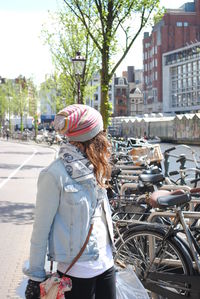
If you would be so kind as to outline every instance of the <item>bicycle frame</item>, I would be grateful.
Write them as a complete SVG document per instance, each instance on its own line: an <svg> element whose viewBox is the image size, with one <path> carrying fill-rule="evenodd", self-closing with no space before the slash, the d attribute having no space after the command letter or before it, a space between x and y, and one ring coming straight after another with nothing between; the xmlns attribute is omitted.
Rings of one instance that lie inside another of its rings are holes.
<svg viewBox="0 0 200 299"><path fill-rule="evenodd" d="M195 264L196 265L194 265L200 275L200 262L198 258L198 255L200 255L200 247L198 243L192 235L191 231L185 220L186 219L200 219L200 212L198 212L182 211L180 207L177 207L174 212L164 211L156 211L151 213L147 220L147 222L152 223L153 219L158 216L163 217L174 217L174 222L168 229L169 232L171 228L172 229L174 233L174 229L179 223L182 225L184 233L185 233L187 241L188 241L188 245L191 251ZM153 251L153 246L153 244L151 247ZM153 257L153 252L151 253ZM167 231L166 236L168 233Z"/></svg>

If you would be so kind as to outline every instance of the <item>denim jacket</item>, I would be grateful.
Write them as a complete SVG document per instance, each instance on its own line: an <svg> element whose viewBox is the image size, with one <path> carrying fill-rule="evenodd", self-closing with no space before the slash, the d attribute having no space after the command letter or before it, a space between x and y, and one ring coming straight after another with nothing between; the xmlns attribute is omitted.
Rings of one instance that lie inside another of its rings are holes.
<svg viewBox="0 0 200 299"><path fill-rule="evenodd" d="M59 157L45 169L41 171L38 180L38 186L35 214L35 220L32 233L29 265L28 269L23 269L24 273L34 280L41 281L45 279L46 273L44 268L46 253L49 259L59 262L65 262L70 264L75 256L77 255L84 243L90 227L91 221L98 199L102 199L106 217L108 229L111 241L113 244L113 231L110 207L105 189L98 187L94 176L78 182L70 177L62 161ZM96 240L96 236L92 233L86 248L80 258L80 261L85 261L98 259L99 254Z"/></svg>

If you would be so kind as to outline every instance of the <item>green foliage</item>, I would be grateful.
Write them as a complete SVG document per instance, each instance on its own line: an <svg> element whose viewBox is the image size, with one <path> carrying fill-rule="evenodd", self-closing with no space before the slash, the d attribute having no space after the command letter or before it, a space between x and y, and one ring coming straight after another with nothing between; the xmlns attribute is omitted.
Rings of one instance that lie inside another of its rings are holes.
<svg viewBox="0 0 200 299"><path fill-rule="evenodd" d="M153 21L153 25L155 25L161 21L166 11L167 10L163 7L161 7L161 9L160 7L155 15L154 14Z"/></svg>
<svg viewBox="0 0 200 299"><path fill-rule="evenodd" d="M19 77L15 79L15 94L13 99L14 109L15 114L20 116L20 129L22 133L23 131L23 117L26 112L27 115L28 111L28 103L29 105L28 98L28 84L25 78L26 77L19 76Z"/></svg>
<svg viewBox="0 0 200 299"><path fill-rule="evenodd" d="M126 56L141 31L152 18L159 10L159 6L160 0L101 0L95 1L81 0L83 1L75 0L64 0L66 7L66 14L71 13L76 17L76 19L81 21L87 32L101 55L101 82L104 82L101 86L102 90L101 95L101 111L104 121L105 129L109 122L110 109L108 103L108 87L106 90L106 85L109 86L109 82L114 74L116 70ZM122 49L119 56L116 61L115 54L118 52L117 49ZM138 23L133 21L136 17L139 21ZM124 42L124 46L121 46L122 42Z"/></svg>
<svg viewBox="0 0 200 299"><path fill-rule="evenodd" d="M14 101L16 92L15 85L14 81L9 79L5 79L3 83L0 84L0 117L2 125L4 125L7 117L9 123L8 125L10 130L11 128L11 123L10 119L12 114L13 114L14 108Z"/></svg>
<svg viewBox="0 0 200 299"><path fill-rule="evenodd" d="M21 130L23 130L23 116L34 115L37 110L37 99L38 101L37 90L32 79L26 79L22 76L20 76L15 79L8 79L4 80L4 82L0 84L0 120L3 126L5 124L7 119L9 123L9 128L11 132L11 116L13 115L21 117Z"/></svg>
<svg viewBox="0 0 200 299"><path fill-rule="evenodd" d="M2 126L3 124L3 120L4 122L5 115L7 108L7 97L6 90L4 84L1 84L0 87L0 118Z"/></svg>
<svg viewBox="0 0 200 299"><path fill-rule="evenodd" d="M61 74L60 77L57 73L53 73L55 74L46 79L46 81L41 84L40 89L40 94L42 99L41 104L41 113L46 113L46 109L47 105L51 107L51 110L55 113L56 113L67 105L74 103L72 91L69 87L69 90L68 88L70 81L68 81L65 74Z"/></svg>
<svg viewBox="0 0 200 299"><path fill-rule="evenodd" d="M28 94L28 114L33 117L34 117L35 114L37 114L38 100L38 92L37 88L34 84L33 80L30 77L28 80L27 78Z"/></svg>
<svg viewBox="0 0 200 299"><path fill-rule="evenodd" d="M72 58L75 57L77 52L81 50L81 55L86 58L86 65L84 70L83 75L80 79L81 91L81 97L84 102L84 97L85 93L84 90L90 80L91 80L93 73L97 71L99 67L99 59L97 54L97 50L92 41L89 37L87 31L81 22L71 13L66 13L61 10L55 14L51 14L50 17L52 22L51 26L43 28L42 35L44 41L49 47L59 78L60 82L60 86L63 92L65 91L66 104L70 102L75 102L77 95L77 83L74 71L72 62Z"/></svg>
<svg viewBox="0 0 200 299"><path fill-rule="evenodd" d="M35 139L37 137L38 133L38 116L37 112L34 116L34 123L35 135Z"/></svg>

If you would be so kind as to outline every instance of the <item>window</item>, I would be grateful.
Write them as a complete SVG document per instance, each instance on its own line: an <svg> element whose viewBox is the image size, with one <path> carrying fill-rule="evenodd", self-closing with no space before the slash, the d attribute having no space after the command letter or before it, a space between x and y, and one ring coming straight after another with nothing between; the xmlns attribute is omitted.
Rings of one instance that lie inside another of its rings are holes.
<svg viewBox="0 0 200 299"><path fill-rule="evenodd" d="M195 75L193 78L193 88L195 88L197 84L197 79Z"/></svg>
<svg viewBox="0 0 200 299"><path fill-rule="evenodd" d="M119 85L124 85L124 81L123 78L119 78L119 82L118 80L119 84L118 82Z"/></svg>
<svg viewBox="0 0 200 299"><path fill-rule="evenodd" d="M188 22L184 22L184 27L188 27Z"/></svg>
<svg viewBox="0 0 200 299"><path fill-rule="evenodd" d="M197 104L200 104L200 91L198 91L197 94Z"/></svg>
<svg viewBox="0 0 200 299"><path fill-rule="evenodd" d="M188 88L192 88L192 78L190 76L188 79Z"/></svg>
<svg viewBox="0 0 200 299"><path fill-rule="evenodd" d="M186 65L184 63L183 68L183 75L186 75Z"/></svg>
<svg viewBox="0 0 200 299"><path fill-rule="evenodd" d="M181 107L182 105L182 96L180 95L178 95L178 105L176 106Z"/></svg>
<svg viewBox="0 0 200 299"><path fill-rule="evenodd" d="M184 78L182 81L182 91L185 91L187 83L186 79Z"/></svg>
<svg viewBox="0 0 200 299"><path fill-rule="evenodd" d="M178 80L178 89L180 92L182 88L182 84L181 80Z"/></svg>
<svg viewBox="0 0 200 299"><path fill-rule="evenodd" d="M175 90L176 92L177 88L177 81L172 81L172 90Z"/></svg>
<svg viewBox="0 0 200 299"><path fill-rule="evenodd" d="M188 76L191 72L191 63L188 63Z"/></svg>
<svg viewBox="0 0 200 299"><path fill-rule="evenodd" d="M176 107L177 105L177 96L176 95L172 95L172 107Z"/></svg>
<svg viewBox="0 0 200 299"><path fill-rule="evenodd" d="M197 61L194 61L193 64L193 72L196 72L197 70Z"/></svg>
<svg viewBox="0 0 200 299"><path fill-rule="evenodd" d="M116 94L119 95L121 94L121 92L120 88L117 88L116 90Z"/></svg>
<svg viewBox="0 0 200 299"><path fill-rule="evenodd" d="M122 95L126 95L126 89L123 88L122 91Z"/></svg>
<svg viewBox="0 0 200 299"><path fill-rule="evenodd" d="M176 25L178 27L182 27L183 23L182 25L182 22L177 22Z"/></svg>
<svg viewBox="0 0 200 299"><path fill-rule="evenodd" d="M119 99L118 101L118 105L123 105L123 99Z"/></svg>
<svg viewBox="0 0 200 299"><path fill-rule="evenodd" d="M178 75L181 76L182 74L182 67L180 66L178 66Z"/></svg>
<svg viewBox="0 0 200 299"><path fill-rule="evenodd" d="M171 70L171 75L172 77L176 77L177 75L177 67L172 67Z"/></svg>

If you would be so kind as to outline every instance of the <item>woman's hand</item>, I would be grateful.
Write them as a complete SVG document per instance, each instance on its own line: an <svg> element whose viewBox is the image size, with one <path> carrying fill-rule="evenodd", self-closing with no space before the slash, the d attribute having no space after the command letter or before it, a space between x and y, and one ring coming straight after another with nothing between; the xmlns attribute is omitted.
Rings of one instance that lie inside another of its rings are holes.
<svg viewBox="0 0 200 299"><path fill-rule="evenodd" d="M31 280L30 278L28 281L28 282L25 292L25 298L28 299L40 299L40 284L41 282Z"/></svg>

